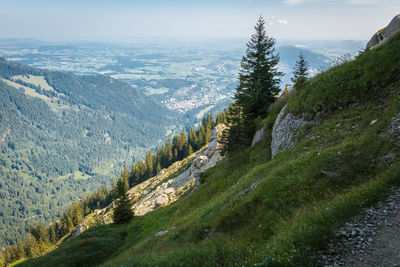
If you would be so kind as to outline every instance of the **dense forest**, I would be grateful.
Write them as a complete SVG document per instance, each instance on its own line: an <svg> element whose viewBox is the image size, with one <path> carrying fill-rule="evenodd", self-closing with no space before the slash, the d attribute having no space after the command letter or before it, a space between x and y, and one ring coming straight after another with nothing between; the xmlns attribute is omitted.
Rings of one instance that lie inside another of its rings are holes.
<svg viewBox="0 0 400 267"><path fill-rule="evenodd" d="M146 151L164 141L168 134L175 132L174 127L180 127L181 123L172 112L129 85L105 76L83 76L37 69L0 59L0 234L0 246L8 245L22 239L29 229L29 224L49 221L59 216L62 211L75 200L111 182L111 177L121 170L126 162L131 162L144 156Z"/></svg>
<svg viewBox="0 0 400 267"><path fill-rule="evenodd" d="M45 253L66 235L83 221L84 217L97 209L101 209L111 204L112 200L116 201L116 207L123 197L128 189L142 182L155 175L160 171L175 162L181 160L206 145L210 139L211 130L219 123L226 123L227 110L224 110L215 117L211 112L207 116L203 116L201 124L197 129L190 127L188 136L183 128L180 134L173 135L172 141L169 139L154 152L150 151L146 152L145 160L140 160L132 164L130 171L125 165L119 176L118 181L113 180L111 189L106 185L100 187L95 191L90 191L79 201L75 200L60 216L60 218L47 225L43 224L30 224L28 228L29 232L25 242L18 241L15 245L6 247L1 256L4 260L5 264L9 264L20 259L37 257ZM126 199L127 210L130 211L129 201ZM120 221L125 223L126 219ZM123 192L121 196L121 186Z"/></svg>

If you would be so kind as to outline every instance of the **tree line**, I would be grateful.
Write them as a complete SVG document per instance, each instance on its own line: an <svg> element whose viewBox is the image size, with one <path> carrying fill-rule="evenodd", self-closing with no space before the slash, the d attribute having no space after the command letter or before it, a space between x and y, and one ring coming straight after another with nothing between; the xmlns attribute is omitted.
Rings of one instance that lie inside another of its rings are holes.
<svg viewBox="0 0 400 267"><path fill-rule="evenodd" d="M84 217L92 212L96 209L100 209L105 207L111 203L112 199L112 192L107 185L101 187L96 191L87 195L80 201L76 201L65 211L61 214L60 219L47 226L40 224L32 226L29 226L29 232L25 241L23 242L19 241L14 245L6 247L0 254L0 266L5 266L23 258L34 258L42 255L57 243L60 239L66 235L83 221Z"/></svg>
<svg viewBox="0 0 400 267"><path fill-rule="evenodd" d="M275 53L275 45L276 41L273 38L266 35L265 22L261 15L255 27L255 31L247 45L246 54L241 61L241 68L239 72L238 83L233 100L230 104L226 115L227 127L223 133L222 140L223 146L222 153L226 155L234 154L243 148L249 146L256 130L257 122L268 116L269 107L274 103L280 92L280 78L283 74L278 69L279 55ZM309 72L309 65L301 52L294 68L292 81L293 87L297 90L303 88L308 78Z"/></svg>
<svg viewBox="0 0 400 267"><path fill-rule="evenodd" d="M94 192L98 187L110 183L110 176L118 174L124 163L143 156L147 150L155 145L155 140L159 140L165 136L166 128L172 124L182 124L185 119L174 117L174 113L137 90L124 83L107 77L93 76L83 76L37 69L0 59L0 77L14 81L22 86L28 86L39 94L49 96L54 103L47 102L40 98L28 96L24 93L24 89L17 89L0 80L0 139L4 139L0 144L0 227L2 234L0 241L0 247L13 244L18 240L24 239L29 229L29 223L50 222L72 203L73 199L82 197L88 192ZM29 75L42 76L55 91L44 90L41 86L18 80L14 75ZM62 106L57 106L53 101L61 101Z"/></svg>
<svg viewBox="0 0 400 267"><path fill-rule="evenodd" d="M255 27L256 33L252 35L251 39L247 44L246 55L242 58L239 76L239 81L233 101L227 109L217 115L216 120L212 113L203 117L201 125L196 130L191 127L187 135L184 129L154 152L147 152L144 160L134 163L130 169L125 165L116 183L113 179L111 191L107 186L100 187L96 192L89 194L80 201L76 201L61 215L59 220L46 227L42 225L31 226L27 240L8 247L3 252L3 258L7 264L24 257L36 257L43 254L46 250L82 222L84 216L98 209L104 208L114 200L116 204L113 216L116 223L124 223L132 217L129 200L126 193L128 189L156 175L159 171L175 162L183 159L206 144L210 138L211 130L219 123L225 123L228 127L223 133L222 139L223 147L223 154L230 155L249 145L255 133L257 122L268 115L269 108L274 102L280 91L279 84L282 73L278 71L279 56L275 52L275 40L266 35L264 19L260 17ZM309 74L309 65L301 53L294 67L292 82L294 90L302 90L307 82Z"/></svg>
<svg viewBox="0 0 400 267"><path fill-rule="evenodd" d="M216 118L214 116L212 112L203 117L200 127L196 130L192 127L189 128L187 135L184 128L180 133L172 138L172 142L170 138L165 144L158 148L156 152L147 152L144 160L141 160L132 165L130 172L125 165L125 167L121 174L124 179L127 179L129 187L133 187L135 185L140 183L157 174L161 169L166 168L176 161L180 161L207 144L210 138L211 131L215 126L216 124L225 122L225 118L226 110L218 114Z"/></svg>
<svg viewBox="0 0 400 267"><path fill-rule="evenodd" d="M183 128L180 134L174 135L172 140L168 140L154 152L147 152L144 160L141 160L133 164L130 171L126 165L121 172L117 181L113 179L111 191L107 185L100 187L97 191L87 194L81 201L75 201L66 211L61 214L60 219L47 226L40 224L29 227L29 232L25 242L18 241L16 244L6 247L0 254L0 264L2 258L5 266L20 259L25 258L37 257L42 255L58 242L62 238L83 222L84 217L97 209L101 209L106 207L114 200L116 205L115 206L113 217L115 223L124 223L132 217L130 211L130 203L126 193L128 189L140 183L157 174L162 168L166 168L176 161L182 160L189 155L198 150L208 143L212 129L219 123L226 123L226 109L217 115L216 117L211 113L203 117L201 124L197 129L189 127L188 135Z"/></svg>

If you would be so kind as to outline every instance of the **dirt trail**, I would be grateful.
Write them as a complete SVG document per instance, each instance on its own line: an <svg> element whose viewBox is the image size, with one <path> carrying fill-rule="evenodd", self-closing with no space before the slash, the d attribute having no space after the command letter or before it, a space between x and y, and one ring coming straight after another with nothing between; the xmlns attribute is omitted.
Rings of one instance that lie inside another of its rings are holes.
<svg viewBox="0 0 400 267"><path fill-rule="evenodd" d="M400 267L400 188L393 188L390 193L386 201L380 202L375 206L367 209L363 215L358 216L351 221L345 224L336 234L339 239L337 243L332 242L328 244L328 250L320 252L320 265L325 266L343 266L366 267L378 266L389 267Z"/></svg>

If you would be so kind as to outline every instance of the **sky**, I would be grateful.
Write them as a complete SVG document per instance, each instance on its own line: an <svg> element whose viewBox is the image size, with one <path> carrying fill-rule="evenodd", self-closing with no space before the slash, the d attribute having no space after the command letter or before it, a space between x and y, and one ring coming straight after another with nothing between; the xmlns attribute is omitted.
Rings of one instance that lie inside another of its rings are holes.
<svg viewBox="0 0 400 267"><path fill-rule="evenodd" d="M267 34L277 39L296 40L368 40L375 32L389 23L392 18L400 13L400 0L201 0L197 1L187 0L0 0L0 38L31 38L47 40L129 40L139 38L248 38L253 32L253 28L259 16L263 16L267 23Z"/></svg>

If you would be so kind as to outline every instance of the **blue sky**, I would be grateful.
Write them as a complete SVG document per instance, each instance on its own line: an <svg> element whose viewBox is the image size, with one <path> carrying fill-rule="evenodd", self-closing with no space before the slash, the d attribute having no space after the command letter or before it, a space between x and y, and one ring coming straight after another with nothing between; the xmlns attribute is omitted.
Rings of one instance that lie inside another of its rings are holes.
<svg viewBox="0 0 400 267"><path fill-rule="evenodd" d="M400 0L204 0L198 1L184 0L76 0L0 0L0 38L32 38L52 40L85 39L124 39L128 40L140 37L158 37L231 38L242 37L247 38L253 31L253 26L261 13L267 22L267 28L268 34L278 39L349 39L364 40L369 39L372 34L381 27L386 26L395 15L400 14Z"/></svg>

